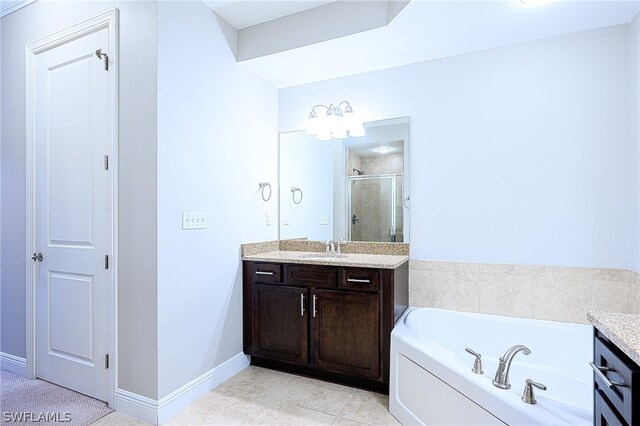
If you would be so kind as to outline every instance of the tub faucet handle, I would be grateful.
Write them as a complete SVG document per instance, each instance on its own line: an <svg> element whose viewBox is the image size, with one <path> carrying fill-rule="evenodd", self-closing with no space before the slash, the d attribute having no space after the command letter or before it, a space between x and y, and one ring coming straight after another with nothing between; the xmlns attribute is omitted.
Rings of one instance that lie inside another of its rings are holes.
<svg viewBox="0 0 640 426"><path fill-rule="evenodd" d="M521 397L522 401L528 404L538 404L534 394L533 387L542 390L547 390L547 387L543 384L534 382L530 379L526 379L526 383L522 398Z"/></svg>
<svg viewBox="0 0 640 426"><path fill-rule="evenodd" d="M476 352L471 349L467 347L465 351L472 355L476 357L474 363L473 367L471 371L476 374L483 374L484 372L482 367L481 354Z"/></svg>

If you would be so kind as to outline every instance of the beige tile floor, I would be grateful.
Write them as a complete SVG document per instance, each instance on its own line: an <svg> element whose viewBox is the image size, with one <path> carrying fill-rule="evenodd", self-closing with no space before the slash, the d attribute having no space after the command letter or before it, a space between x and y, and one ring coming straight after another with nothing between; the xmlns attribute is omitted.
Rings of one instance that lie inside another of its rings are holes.
<svg viewBox="0 0 640 426"><path fill-rule="evenodd" d="M163 424L168 425L395 425L399 424L388 411L388 396L380 394L308 378L251 366L199 399L186 407ZM94 423L94 425L120 425L135 426L147 424L130 417L114 412Z"/></svg>

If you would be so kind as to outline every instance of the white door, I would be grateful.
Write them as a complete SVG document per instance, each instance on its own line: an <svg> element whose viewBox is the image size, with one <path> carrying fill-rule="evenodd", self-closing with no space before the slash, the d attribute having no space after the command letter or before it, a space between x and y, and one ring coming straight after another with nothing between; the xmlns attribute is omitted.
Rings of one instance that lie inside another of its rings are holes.
<svg viewBox="0 0 640 426"><path fill-rule="evenodd" d="M109 152L110 131L109 120L109 80L104 57L98 58L95 51L99 49L108 54L108 29L102 29L36 55L34 76L35 220L36 251L42 254L40 262L36 253L36 373L38 377L102 400L108 400L109 378L105 363L108 345L109 295L112 285L111 268L105 269L105 256L111 254L111 187L109 173L105 168L105 157Z"/></svg>

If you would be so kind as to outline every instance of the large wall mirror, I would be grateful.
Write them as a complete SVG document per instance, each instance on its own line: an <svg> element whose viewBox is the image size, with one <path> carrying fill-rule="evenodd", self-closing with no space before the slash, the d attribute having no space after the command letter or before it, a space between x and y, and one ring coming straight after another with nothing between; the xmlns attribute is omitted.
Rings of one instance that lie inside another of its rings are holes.
<svg viewBox="0 0 640 426"><path fill-rule="evenodd" d="M279 239L337 240L343 238L348 241L409 242L409 117L365 122L365 136L321 141L303 131L281 133L279 139Z"/></svg>

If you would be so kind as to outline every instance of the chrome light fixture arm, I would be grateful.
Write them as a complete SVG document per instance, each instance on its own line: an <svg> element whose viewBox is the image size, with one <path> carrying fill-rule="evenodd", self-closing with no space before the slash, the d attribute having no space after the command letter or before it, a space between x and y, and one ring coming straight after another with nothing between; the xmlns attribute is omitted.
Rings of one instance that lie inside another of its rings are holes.
<svg viewBox="0 0 640 426"><path fill-rule="evenodd" d="M307 134L315 135L318 140L345 139L347 136L356 137L365 135L363 124L360 120L354 119L354 114L353 109L349 102L345 100L337 104L331 104L328 106L322 104L318 104L313 107L308 115ZM325 114L321 115L315 110L319 108L325 108Z"/></svg>

